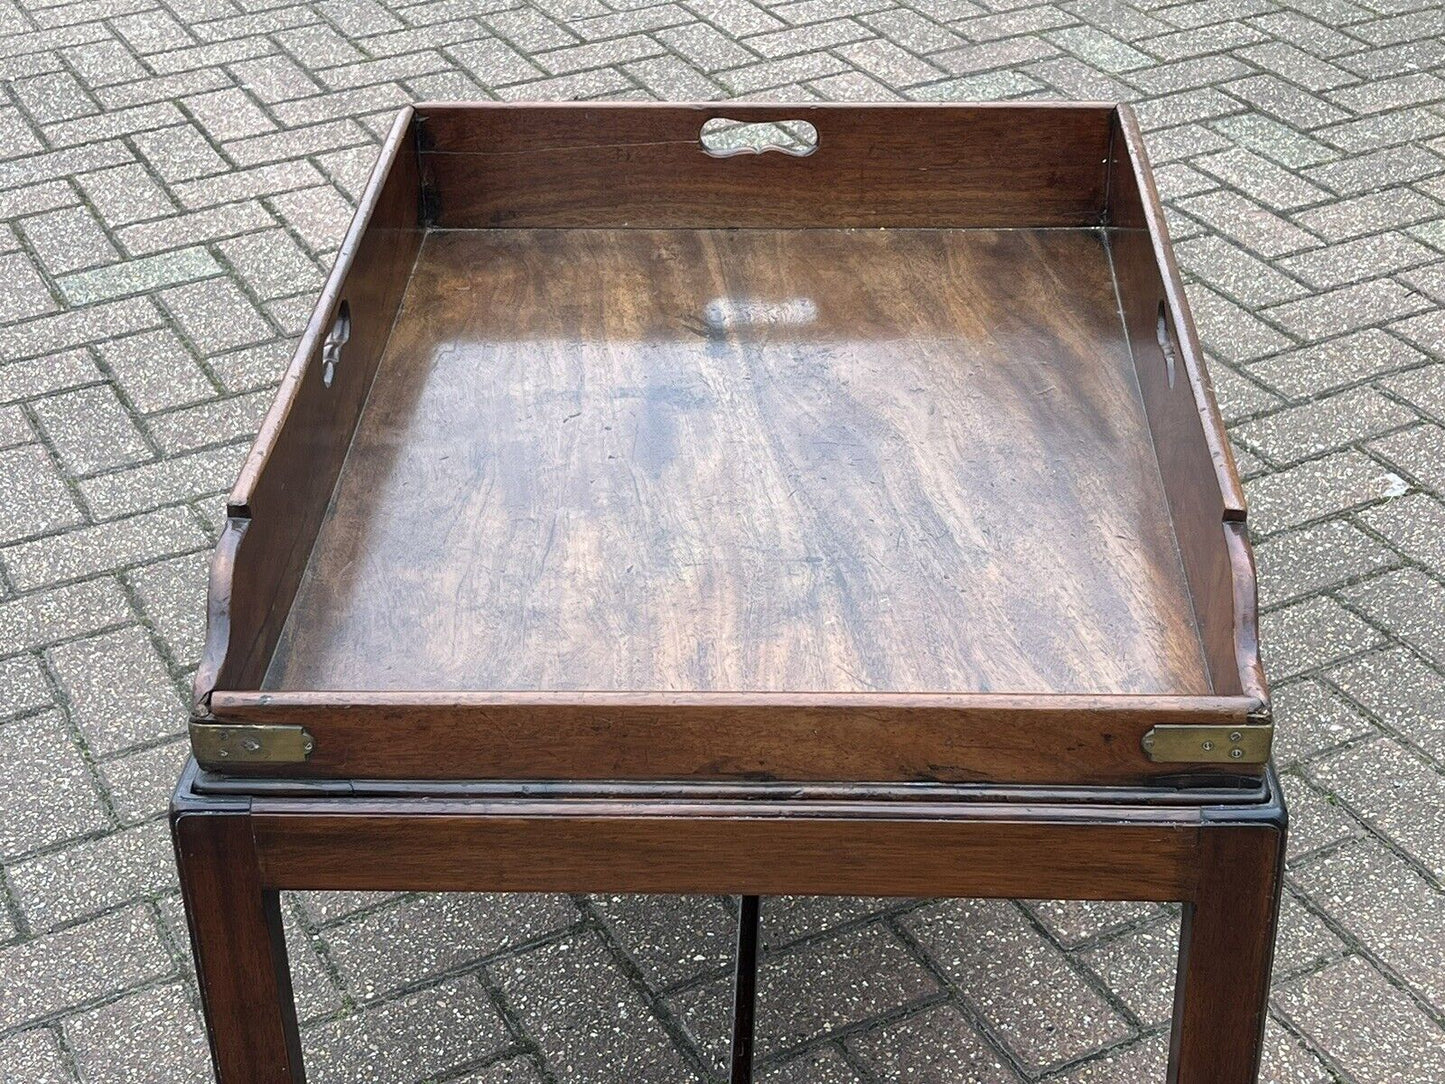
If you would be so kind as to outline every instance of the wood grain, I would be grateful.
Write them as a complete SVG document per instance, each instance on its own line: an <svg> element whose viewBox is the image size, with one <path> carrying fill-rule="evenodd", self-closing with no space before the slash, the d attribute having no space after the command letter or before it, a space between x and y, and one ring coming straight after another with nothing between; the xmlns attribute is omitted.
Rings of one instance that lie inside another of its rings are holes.
<svg viewBox="0 0 1445 1084"><path fill-rule="evenodd" d="M430 233L265 687L269 689L714 690L1209 693L1190 605L1100 237L1067 231L489 231Z"/></svg>
<svg viewBox="0 0 1445 1084"><path fill-rule="evenodd" d="M551 811L473 807L473 812L398 815L312 811L258 811L255 820L256 847L268 886L312 889L648 892L1010 897L1181 900L1191 896L1198 813L1127 810L1127 818L1048 819L1047 810L988 809L932 810L928 816L910 820L823 809L782 817L752 808L690 812L683 807L567 811L554 803ZM1020 861L1026 855L1049 856L1036 861Z"/></svg>
<svg viewBox="0 0 1445 1084"><path fill-rule="evenodd" d="M1254 702L1246 698L959 695L544 693L309 693L217 691L211 705L217 717L231 721L306 726L317 748L306 763L250 766L255 774L413 779L735 779L804 781L879 780L1118 786L1175 780L1182 766L1152 763L1143 753L1140 740L1151 726L1170 723L1244 725ZM1189 769L1194 786L1207 786L1260 775L1263 766L1211 765Z"/></svg>
<svg viewBox="0 0 1445 1084"><path fill-rule="evenodd" d="M173 819L172 828L187 919L218 1084L304 1084L304 1072L277 892L263 886L247 813L197 810L179 813Z"/></svg>
<svg viewBox="0 0 1445 1084"><path fill-rule="evenodd" d="M933 105L853 106L812 104L729 104L616 106L565 104L419 106L423 173L438 212L435 224L446 228L507 227L731 227L1082 226L1102 223L1112 108L1096 104L1009 104L961 108ZM818 150L805 157L771 153L713 157L698 142L702 124L715 116L750 122L805 119L818 129Z"/></svg>
<svg viewBox="0 0 1445 1084"><path fill-rule="evenodd" d="M1134 118L1126 107L1120 107L1115 144L1115 167L1111 173L1109 246L1123 314L1157 458L1213 688L1220 694L1247 693L1268 702L1257 646L1245 631L1253 622L1255 579L1246 535L1227 526L1244 521L1246 510L1242 491L1167 236L1167 230ZM1166 347L1173 355L1172 379Z"/></svg>
<svg viewBox="0 0 1445 1084"><path fill-rule="evenodd" d="M1181 946L1167 1084L1256 1084L1268 1005L1268 994L1282 886L1286 836L1284 807L1278 805L1271 816L1253 824L1205 823L1200 833L1197 882L1191 903L1185 907L1181 927Z"/></svg>
<svg viewBox="0 0 1445 1084"><path fill-rule="evenodd" d="M211 690L218 685L254 686L261 680L284 622L397 312L420 241L419 184L409 109L401 112L392 128L316 308L228 501L228 519L213 569L206 644L194 684L197 709L203 711ZM351 328L330 388L322 384L320 358L323 344L343 303L349 308Z"/></svg>
<svg viewBox="0 0 1445 1084"><path fill-rule="evenodd" d="M302 345L237 485L212 571L208 637L196 679L197 713L259 722L300 721L322 740L300 775L439 778L908 780L1080 785L1257 784L1259 771L1151 765L1137 744L1149 724L1267 717L1244 507L1132 115L1102 105L811 107L728 105L421 106L399 117ZM703 121L716 114L754 122L805 116L821 134L816 154L706 156L696 142ZM321 391L316 354L343 299L355 323L335 388ZM425 206L443 222L637 228L431 231L413 277ZM1075 225L1076 229L702 229L698 227ZM1171 387L1157 330L1161 302L1177 373Z"/></svg>

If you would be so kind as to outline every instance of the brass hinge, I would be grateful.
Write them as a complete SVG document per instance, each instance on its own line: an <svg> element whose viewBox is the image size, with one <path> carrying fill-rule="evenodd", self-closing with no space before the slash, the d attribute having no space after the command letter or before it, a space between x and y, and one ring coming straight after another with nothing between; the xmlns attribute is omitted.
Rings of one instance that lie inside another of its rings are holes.
<svg viewBox="0 0 1445 1084"><path fill-rule="evenodd" d="M288 763L304 762L310 755L315 745L312 735L302 727L291 725L245 725L199 722L190 723L190 736L194 755L201 766L223 768L232 764Z"/></svg>
<svg viewBox="0 0 1445 1084"><path fill-rule="evenodd" d="M1142 746L1151 761L1161 763L1195 763L1262 764L1268 760L1272 744L1273 726L1256 724L1231 726L1213 725L1177 725L1167 724L1154 727L1142 737Z"/></svg>

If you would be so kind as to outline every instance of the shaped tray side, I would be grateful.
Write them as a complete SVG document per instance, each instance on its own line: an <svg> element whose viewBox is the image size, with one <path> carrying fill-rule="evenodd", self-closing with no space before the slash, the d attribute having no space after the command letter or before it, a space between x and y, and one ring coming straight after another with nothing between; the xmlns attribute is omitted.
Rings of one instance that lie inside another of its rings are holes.
<svg viewBox="0 0 1445 1084"><path fill-rule="evenodd" d="M1117 112L1110 184L1109 236L1120 303L1188 582L1215 693L1247 696L1260 702L1251 714L1258 723L1269 722L1268 695L1258 645L1256 572L1247 533L1244 495L1169 241L1164 215L1133 112L1123 104Z"/></svg>
<svg viewBox="0 0 1445 1084"><path fill-rule="evenodd" d="M211 566L205 646L194 682L194 714L205 716L213 688L258 688L283 626L400 305L421 241L418 170L412 125L413 110L400 112L385 142L317 305L230 495L227 516Z"/></svg>

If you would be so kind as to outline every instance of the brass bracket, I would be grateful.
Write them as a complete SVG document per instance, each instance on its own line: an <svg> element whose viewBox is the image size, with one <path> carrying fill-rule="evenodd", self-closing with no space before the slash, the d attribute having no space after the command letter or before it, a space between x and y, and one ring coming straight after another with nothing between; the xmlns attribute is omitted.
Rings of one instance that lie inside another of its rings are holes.
<svg viewBox="0 0 1445 1084"><path fill-rule="evenodd" d="M192 749L197 761L204 767L223 767L235 764L282 763L304 762L310 755L315 745L312 735L302 727L290 725L249 725L197 722L189 723Z"/></svg>
<svg viewBox="0 0 1445 1084"><path fill-rule="evenodd" d="M1175 725L1167 724L1154 727L1142 737L1142 746L1151 761L1158 763L1192 763L1263 764L1268 760L1272 744L1273 724L1243 724L1235 726L1209 725Z"/></svg>

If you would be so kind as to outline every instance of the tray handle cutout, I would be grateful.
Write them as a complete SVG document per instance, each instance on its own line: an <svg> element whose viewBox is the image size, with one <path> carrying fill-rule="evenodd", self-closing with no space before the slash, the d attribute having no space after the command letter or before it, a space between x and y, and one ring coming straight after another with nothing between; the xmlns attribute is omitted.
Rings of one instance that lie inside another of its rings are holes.
<svg viewBox="0 0 1445 1084"><path fill-rule="evenodd" d="M322 346L322 379L324 387L330 388L334 381L337 367L340 363L342 348L349 339L351 330L351 320L348 300L341 300L336 316Z"/></svg>
<svg viewBox="0 0 1445 1084"><path fill-rule="evenodd" d="M1156 330L1156 336L1165 361L1168 386L1172 389L1175 385L1178 362L1178 353L1166 301L1160 300L1158 307Z"/></svg>
<svg viewBox="0 0 1445 1084"><path fill-rule="evenodd" d="M816 152L819 145L819 135L814 125L805 120L785 120L766 122L743 122L725 117L713 117L702 125L699 140L704 151L710 156L719 158L775 152L795 157L805 157Z"/></svg>

